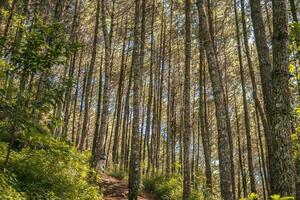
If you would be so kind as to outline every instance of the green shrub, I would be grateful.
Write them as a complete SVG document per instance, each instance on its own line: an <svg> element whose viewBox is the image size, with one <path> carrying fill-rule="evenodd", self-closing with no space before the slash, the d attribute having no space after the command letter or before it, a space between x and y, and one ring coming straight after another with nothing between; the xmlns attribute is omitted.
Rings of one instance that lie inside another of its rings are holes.
<svg viewBox="0 0 300 200"><path fill-rule="evenodd" d="M272 195L271 198L273 200L295 200L295 198L293 197L282 197L279 195Z"/></svg>
<svg viewBox="0 0 300 200"><path fill-rule="evenodd" d="M115 167L109 168L108 171L108 175L116 178L122 180L127 178L127 173L125 171L118 169L118 168L116 165Z"/></svg>
<svg viewBox="0 0 300 200"><path fill-rule="evenodd" d="M95 178L95 172L90 170L88 159L89 159L89 155L85 153L84 154L77 152L74 148L70 148L65 142L53 139L54 138L32 138L30 144L18 152L12 151L10 160L4 171L0 173L0 196L9 199L9 195L20 195L10 199L22 199L23 196L27 199L61 199L88 200L99 199L101 196L98 184L99 177ZM5 155L7 143L0 142L0 147L1 155ZM0 163L4 163L4 156L0 156Z"/></svg>
<svg viewBox="0 0 300 200"><path fill-rule="evenodd" d="M17 182L14 176L9 175L8 173L4 174L5 173L0 173L0 193L1 199L16 199L21 200L25 199L24 194L17 191L16 188L18 187Z"/></svg>
<svg viewBox="0 0 300 200"><path fill-rule="evenodd" d="M181 200L182 198L183 189L182 182L183 184L183 179L180 175L176 174L173 175L167 178L162 177L164 176L151 177L145 178L143 181L143 185L145 190L149 192L154 193L157 197L158 199L163 200ZM203 194L195 190L192 190L192 199L196 200L200 200L203 199Z"/></svg>
<svg viewBox="0 0 300 200"><path fill-rule="evenodd" d="M275 194L277 195L272 195L271 194L270 199L275 200L295 200L295 198L293 197L280 197L282 196ZM252 193L246 198L240 198L240 200L255 200L259 199L259 196L257 194L253 193Z"/></svg>

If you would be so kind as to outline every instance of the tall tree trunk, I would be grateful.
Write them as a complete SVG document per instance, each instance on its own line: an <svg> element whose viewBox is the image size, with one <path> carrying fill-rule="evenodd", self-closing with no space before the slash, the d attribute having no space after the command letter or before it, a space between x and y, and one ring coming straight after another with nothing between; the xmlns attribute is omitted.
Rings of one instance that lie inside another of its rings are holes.
<svg viewBox="0 0 300 200"><path fill-rule="evenodd" d="M139 139L140 131L140 123L139 125L140 119L140 87L141 79L140 81L141 76L140 69L140 53L139 55L140 44L140 0L135 0L134 28L133 39L134 44L133 45L132 63L133 67L133 121L132 132L130 161L129 180L129 193L128 200L137 200L138 191L140 182L140 157L139 153L140 143Z"/></svg>
<svg viewBox="0 0 300 200"><path fill-rule="evenodd" d="M107 131L109 114L109 102L110 84L110 80L111 58L111 43L113 31L112 29L113 25L114 5L114 0L113 2L113 6L111 19L110 26L111 28L109 33L108 33L106 21L107 20L106 11L106 7L107 5L105 0L101 0L101 17L102 29L104 40L105 51L104 58L104 80L103 91L102 110L100 126L98 137L93 139L97 141L95 143L96 145L94 155L92 155L92 166L95 167L99 164L100 159L101 155L105 153L104 142L105 135Z"/></svg>
<svg viewBox="0 0 300 200"><path fill-rule="evenodd" d="M141 83L140 84L142 88L143 94L142 112L141 134L140 149L140 154L141 158L140 159L144 161L144 152L142 155L142 147L144 143L144 147L146 146L145 139L143 144L143 140L144 124L145 116L144 118L145 113L144 108L145 94L145 90L143 90L143 75L144 69L145 51L145 47L146 29L146 12L147 2L146 0L142 0L141 9L141 27L140 46L140 72L142 77L140 79Z"/></svg>
<svg viewBox="0 0 300 200"><path fill-rule="evenodd" d="M96 154L95 153L96 148L95 150L97 144L95 143L98 141L94 138L98 138L99 133L100 119L101 113L102 95L102 79L103 75L102 74L103 56L103 52L101 53L100 64L99 70L98 87L98 91L97 104L96 117L95 121L94 136L92 147L92 154Z"/></svg>
<svg viewBox="0 0 300 200"><path fill-rule="evenodd" d="M191 14L191 4L190 0L185 0L185 57L184 80L184 110L183 114L184 118L184 137L183 135L184 141L184 160L183 164L184 168L184 174L183 195L183 199L187 200L191 199L191 180L190 157L190 139L191 135L190 114L190 77L191 43L191 26L190 22Z"/></svg>
<svg viewBox="0 0 300 200"><path fill-rule="evenodd" d="M251 11L251 15L253 26L257 52L259 63L260 73L262 85L264 104L266 116L266 120L268 124L268 127L270 127L269 124L269 119L271 108L271 101L272 103L271 97L272 93L271 84L271 65L269 53L269 48L267 44L267 40L266 35L262 12L260 2L260 0L251 0L250 3ZM266 133L266 137L268 149L270 149L271 144L270 140L271 134L269 130L268 129ZM270 150L267 151L272 154Z"/></svg>
<svg viewBox="0 0 300 200"><path fill-rule="evenodd" d="M236 125L238 148L238 152L239 170L239 174L241 174L242 183L243 191L243 195L245 198L248 194L247 189L247 183L245 171L243 163L242 149L241 144L241 136L240 129L239 116L237 108L237 103L236 96L234 93L234 101L235 111ZM241 197L240 195L239 197Z"/></svg>
<svg viewBox="0 0 300 200"><path fill-rule="evenodd" d="M163 2L161 13L162 16L160 30L160 39L159 54L159 58L157 63L158 69L158 77L159 83L157 86L158 90L157 88L158 95L157 93L158 99L157 111L156 126L156 169L158 172L161 165L161 160L160 156L161 148L161 135L162 113L163 89L164 83L163 85L164 80L165 64L165 40L166 36L165 31L166 29L164 15L165 15L164 10L164 4Z"/></svg>
<svg viewBox="0 0 300 200"><path fill-rule="evenodd" d="M79 64L76 81L76 84L74 98L73 110L72 119L72 132L71 130L72 140L73 144L76 145L77 136L75 136L75 130L76 116L77 104L79 93L80 78L81 74L82 65L83 49L82 47L80 55Z"/></svg>
<svg viewBox="0 0 300 200"><path fill-rule="evenodd" d="M148 158L147 163L148 161L147 170L147 175L149 175L151 162L152 153L151 152L151 137L152 133L150 136L151 124L151 115L152 105L153 95L152 97L153 91L153 68L155 56L154 55L154 46L155 48L154 41L154 28L155 4L155 0L152 0L152 4L151 8L152 12L151 19L151 52L150 59L150 73L148 93L147 110L146 123L145 134L145 138L147 146Z"/></svg>
<svg viewBox="0 0 300 200"><path fill-rule="evenodd" d="M209 133L207 130L205 126L205 115L206 115L204 107L204 97L203 93L204 93L206 88L202 87L204 86L204 81L205 65L204 67L205 61L205 52L202 38L199 38L200 47L199 52L200 65L199 66L199 113L200 129L201 135L204 154L205 164L206 185L209 190L209 194L211 192L212 186L212 180L211 161L211 157L210 140Z"/></svg>
<svg viewBox="0 0 300 200"><path fill-rule="evenodd" d="M171 80L172 60L172 32L173 12L173 0L171 0L170 5L170 15L169 34L169 47L168 54L169 52L168 61L168 84L167 97L168 101L167 106L167 133L166 152L166 175L169 176L171 172L171 159L172 141L172 133L174 132L170 131L173 129L171 121L171 119L173 111L171 111L172 100L171 99Z"/></svg>
<svg viewBox="0 0 300 200"><path fill-rule="evenodd" d="M247 146L248 164L250 179L251 192L256 194L256 187L254 171L252 155L252 143L250 129L250 120L249 115L248 104L246 94L246 90L244 73L244 69L242 57L242 53L240 35L239 23L238 18L237 5L237 1L235 0L234 1L235 18L236 24L236 30L237 46L239 61L239 68L241 81L242 89L243 104L244 116L244 120L246 136Z"/></svg>
<svg viewBox="0 0 300 200"><path fill-rule="evenodd" d="M204 44L206 50L207 58L209 69L210 76L212 84L215 104L216 109L216 113L218 132L218 150L219 158L220 178L221 194L223 199L230 200L234 200L233 193L234 193L232 185L231 162L230 149L230 145L227 120L226 111L226 104L224 101L224 93L222 84L219 73L219 68L216 54L209 30L208 22L203 3L203 0L198 0L197 3L199 15L200 24L201 28L201 34L203 38Z"/></svg>
<svg viewBox="0 0 300 200"><path fill-rule="evenodd" d="M289 43L288 26L288 0L272 0L273 12L273 36L272 40L273 52L272 90L273 88L272 101L272 108L270 117L272 130L272 156L269 151L270 161L270 172L271 194L280 194L283 196L296 195L295 184L295 174L291 149L291 140L292 122L289 85L289 73L288 69L289 65L289 58L288 47Z"/></svg>
<svg viewBox="0 0 300 200"><path fill-rule="evenodd" d="M80 143L81 139L81 134L80 136L81 130L81 123L82 115L84 104L84 100L86 87L87 71L88 67L86 65L84 72L82 87L82 90L80 104L80 109L79 114L77 127L76 146L79 148Z"/></svg>
<svg viewBox="0 0 300 200"><path fill-rule="evenodd" d="M245 7L244 0L239 1L241 2L242 20L242 26L243 34L245 49L246 56L252 85L252 95L255 103L255 107L259 114L261 119L265 134L268 135L270 134L270 128L268 123L267 118L261 104L257 94L258 89L257 86L254 71L252 63L251 58L248 41L248 33L246 25L246 20ZM266 183L266 185L268 185L268 176L265 177ZM267 191L268 191L268 187L267 186ZM264 163L264 159L263 157L263 161Z"/></svg>
<svg viewBox="0 0 300 200"><path fill-rule="evenodd" d="M261 133L260 124L259 126L259 121L256 121L257 125L257 127L255 131L256 135L256 144L258 156L259 166L259 170L261 178L262 186L263 191L262 191L264 198L264 200L266 200L268 195L268 190L267 188L266 177L268 177L264 175L267 174L263 172L265 172L264 154L262 146L260 143L262 143ZM257 114L257 108L255 112L256 120L259 120Z"/></svg>
<svg viewBox="0 0 300 200"><path fill-rule="evenodd" d="M119 136L121 117L121 107L123 92L123 84L125 77L126 66L125 59L125 54L127 38L127 22L126 20L124 33L123 40L122 54L121 61L121 65L119 81L117 96L117 105L116 103L117 109L117 113L115 126L115 130L113 148L113 161L116 165L118 163L119 159Z"/></svg>
<svg viewBox="0 0 300 200"><path fill-rule="evenodd" d="M64 122L62 132L62 134L61 134L63 138L67 138L68 128L70 116L70 112L72 100L72 95L73 85L69 83L69 85L67 87L65 95L64 114ZM70 40L72 44L76 44L78 39L77 33L78 25L78 20L80 7L79 2L80 1L76 0L75 3L74 13L73 15L71 33ZM73 54L71 58L70 65L68 73L68 78L70 83L72 80L74 75L76 62L78 51L76 50Z"/></svg>
<svg viewBox="0 0 300 200"><path fill-rule="evenodd" d="M89 110L89 100L91 91L92 81L95 63L96 61L97 48L98 38L99 28L100 8L100 0L97 1L96 15L93 44L92 53L92 55L90 65L88 71L85 97L84 110L84 114L82 130L82 136L80 142L79 149L82 150L83 150L85 140L86 140L88 128Z"/></svg>
<svg viewBox="0 0 300 200"><path fill-rule="evenodd" d="M127 162L126 149L128 137L128 127L130 116L129 104L130 99L130 95L132 84L133 65L131 65L130 71L129 78L125 100L124 111L123 117L122 132L122 137L121 156L121 165L124 167L122 168L127 168Z"/></svg>

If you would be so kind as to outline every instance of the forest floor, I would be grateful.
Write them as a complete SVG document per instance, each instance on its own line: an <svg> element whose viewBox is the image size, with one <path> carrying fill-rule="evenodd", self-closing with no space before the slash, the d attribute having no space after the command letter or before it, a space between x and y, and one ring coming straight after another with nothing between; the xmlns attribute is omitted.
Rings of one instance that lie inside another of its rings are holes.
<svg viewBox="0 0 300 200"><path fill-rule="evenodd" d="M104 200L127 200L128 198L128 184L126 180L120 180L116 178L103 174L102 177L102 185L104 189L103 193L104 195ZM146 193L142 193L138 198L138 200L152 200L156 199L151 195Z"/></svg>

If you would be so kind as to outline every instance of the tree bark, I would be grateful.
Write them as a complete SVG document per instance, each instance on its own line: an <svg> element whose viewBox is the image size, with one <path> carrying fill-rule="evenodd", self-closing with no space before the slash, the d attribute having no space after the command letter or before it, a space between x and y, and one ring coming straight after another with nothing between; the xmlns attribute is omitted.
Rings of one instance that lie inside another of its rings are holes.
<svg viewBox="0 0 300 200"><path fill-rule="evenodd" d="M103 91L102 110L100 126L99 133L97 138L93 139L97 141L95 143L96 145L94 155L92 155L92 166L95 167L99 164L101 154L105 154L104 141L105 135L107 131L109 114L109 100L110 84L110 80L111 58L111 43L113 31L112 29L113 25L113 17L112 17L110 25L111 27L110 32L108 33L106 21L107 18L106 13L106 2L107 1L103 0L101 2L101 17L102 29L104 40L105 51L104 58L104 80ZM114 10L114 1L111 3L113 3L112 15L113 16Z"/></svg>
<svg viewBox="0 0 300 200"><path fill-rule="evenodd" d="M212 84L215 104L216 109L216 113L218 132L218 147L220 175L220 180L221 194L223 199L230 200L234 199L233 195L232 186L231 168L230 145L229 136L226 118L226 108L224 100L224 93L222 84L219 73L219 68L216 54L209 30L208 22L207 17L205 12L205 8L202 0L198 0L197 3L199 15L201 30L201 34L203 38L204 44L206 50L209 72Z"/></svg>
<svg viewBox="0 0 300 200"><path fill-rule="evenodd" d="M125 77L126 66L125 59L125 51L127 39L127 20L125 23L125 27L123 39L122 55L121 60L121 65L120 72L118 89L117 96L117 113L115 126L115 130L113 148L113 161L116 165L118 163L119 159L119 136L121 116L121 107L123 92L123 84Z"/></svg>
<svg viewBox="0 0 300 200"><path fill-rule="evenodd" d="M140 157L139 153L140 143L139 139L140 131L140 123L139 125L140 119L140 87L141 79L140 81L141 76L140 69L140 53L139 55L140 44L140 0L135 0L134 28L133 37L133 43L134 41L133 48L132 60L133 70L133 124L132 128L131 147L130 161L129 180L129 193L128 200L137 200L138 191L140 182Z"/></svg>
<svg viewBox="0 0 300 200"><path fill-rule="evenodd" d="M237 2L238 1L234 0L235 22L236 20L236 30L237 46L239 61L239 69L241 81L242 91L243 102L244 118L245 129L247 145L248 165L250 180L251 191L252 193L256 193L256 187L254 171L252 155L252 143L250 129L250 120L249 115L248 104L246 94L245 78L244 73L244 69L242 57L242 53L239 26L238 15L237 6Z"/></svg>
<svg viewBox="0 0 300 200"><path fill-rule="evenodd" d="M241 174L242 183L243 193L243 197L246 197L248 194L247 187L247 183L245 171L243 163L242 149L241 142L241 136L240 129L239 116L237 108L237 105L236 94L234 94L234 103L235 109L236 127L237 135L238 149L238 153L239 171L240 171L239 174ZM239 197L241 197L240 195Z"/></svg>
<svg viewBox="0 0 300 200"><path fill-rule="evenodd" d="M184 119L184 133L183 131L184 137L183 135L184 141L184 160L183 165L184 169L183 198L187 200L191 199L191 185L190 152L190 139L191 135L190 112L190 77L191 43L191 26L190 22L191 18L191 1L189 0L185 0L185 56L184 79L184 109L183 113Z"/></svg>
<svg viewBox="0 0 300 200"><path fill-rule="evenodd" d="M261 9L260 0L251 0L250 3L251 11L251 15L253 26L256 45L257 52L259 63L260 73L262 85L264 104L266 116L266 120L269 126L269 119L271 108L271 97L272 93L271 84L271 63L269 53L269 48L267 44L267 40L266 35L262 12ZM271 134L269 131L265 133L268 146L268 150L269 149L271 144L270 141Z"/></svg>
<svg viewBox="0 0 300 200"><path fill-rule="evenodd" d="M200 129L201 135L204 154L205 163L205 167L206 185L209 190L209 194L211 192L212 186L212 181L211 162L211 158L210 139L209 133L207 130L205 126L205 117L206 113L205 112L204 101L204 97L203 93L205 92L204 83L204 78L205 69L204 71L205 57L205 52L202 39L200 35L199 42L200 43L199 50L199 57L200 61L199 70L199 113Z"/></svg>
<svg viewBox="0 0 300 200"><path fill-rule="evenodd" d="M152 12L151 19L151 45L150 66L149 73L150 73L148 93L147 110L146 123L145 134L145 138L147 146L148 157L147 174L148 175L149 175L152 155L151 148L152 144L151 143L152 141L150 140L153 133L150 136L151 124L151 115L152 105L153 95L152 97L153 91L153 66L155 61L154 60L154 46L155 48L154 39L154 23L155 9L155 0L152 0L152 4L151 8Z"/></svg>
<svg viewBox="0 0 300 200"><path fill-rule="evenodd" d="M97 50L98 37L99 29L100 8L100 0L98 0L97 3L96 13L96 17L94 33L93 46L92 51L92 55L90 65L88 71L85 95L84 112L84 114L81 138L79 148L82 152L83 149L85 140L86 140L88 128L89 110L89 101L91 90L93 73L96 60Z"/></svg>
<svg viewBox="0 0 300 200"><path fill-rule="evenodd" d="M272 155L269 151L270 161L270 172L271 194L279 194L283 196L296 195L295 184L295 174L291 149L291 141L292 121L290 100L289 81L290 76L288 71L289 63L289 58L288 47L289 43L288 26L288 0L272 0L273 12L273 36L272 40L273 52L272 90L273 88L272 101L272 108L270 117L272 130Z"/></svg>

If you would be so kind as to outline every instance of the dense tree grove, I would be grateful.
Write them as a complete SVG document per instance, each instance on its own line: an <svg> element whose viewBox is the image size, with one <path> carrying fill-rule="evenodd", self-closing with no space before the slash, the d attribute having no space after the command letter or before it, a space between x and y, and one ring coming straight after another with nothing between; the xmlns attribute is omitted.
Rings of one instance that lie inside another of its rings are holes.
<svg viewBox="0 0 300 200"><path fill-rule="evenodd" d="M0 6L0 123L1 179L7 177L8 172L18 174L13 168L23 161L15 154L25 155L27 151L36 151L53 148L60 152L65 151L87 160L87 164L78 165L69 159L69 165L82 170L84 180L76 191L83 194L90 193L85 199L93 199L101 193L89 181L97 178L96 172L105 177L107 173L124 174L128 181L128 200L138 200L142 190L153 193L158 199L222 199L227 200L244 199L300 199L300 74L300 0L113 0L1 0ZM4 189L9 182L0 182L0 196L9 193ZM36 136L44 138L45 143L34 144ZM56 192L35 198L49 199ZM21 187L15 191L26 192ZM72 198L65 196L56 196L60 198ZM103 159L106 166L104 172Z"/></svg>

